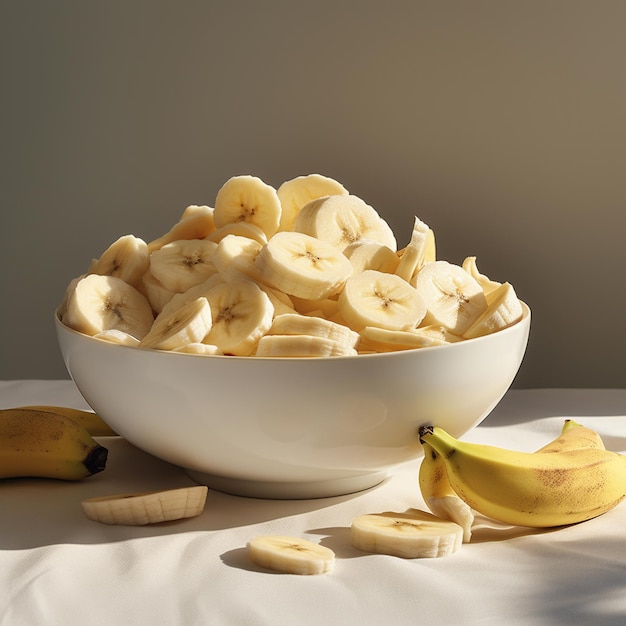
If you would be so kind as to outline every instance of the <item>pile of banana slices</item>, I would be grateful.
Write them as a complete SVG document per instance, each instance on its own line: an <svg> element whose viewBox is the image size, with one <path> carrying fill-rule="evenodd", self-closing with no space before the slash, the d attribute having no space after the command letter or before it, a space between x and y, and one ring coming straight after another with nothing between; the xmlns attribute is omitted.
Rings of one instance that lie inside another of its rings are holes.
<svg viewBox="0 0 626 626"><path fill-rule="evenodd" d="M130 234L118 238L79 276L70 282L59 310L61 322L82 333L124 345L197 354L279 357L350 356L365 353L395 351L450 343L491 333L512 325L522 317L522 307L511 284L494 282L478 271L475 257L467 257L460 266L436 258L434 231L416 216L408 245L400 249L391 228L375 209L335 180L317 173L289 179L276 189L253 175L237 175L227 180L217 193L213 206L189 205L167 233L149 242Z"/></svg>

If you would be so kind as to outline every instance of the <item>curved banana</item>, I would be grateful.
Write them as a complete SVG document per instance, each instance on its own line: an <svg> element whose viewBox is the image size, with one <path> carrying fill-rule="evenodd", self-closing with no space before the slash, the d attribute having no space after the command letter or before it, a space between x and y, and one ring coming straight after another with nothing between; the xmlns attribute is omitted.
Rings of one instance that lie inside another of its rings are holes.
<svg viewBox="0 0 626 626"><path fill-rule="evenodd" d="M40 477L70 480L79 480L104 470L106 463L108 451L94 440L84 427L71 419L57 413L35 410L3 409L0 413L0 478L17 477Z"/></svg>
<svg viewBox="0 0 626 626"><path fill-rule="evenodd" d="M441 456L428 444L424 442L424 456L420 465L418 479L420 490L425 503L433 514L441 518L455 522L463 528L463 542L467 543L471 541L472 527L474 520L474 514L470 506L456 494L449 481L445 464Z"/></svg>
<svg viewBox="0 0 626 626"><path fill-rule="evenodd" d="M89 434L94 437L107 436L118 436L118 433L111 428L99 415L94 412L68 407L49 405L31 405L15 407L11 410L28 411L38 411L60 415L64 416L76 422L86 429Z"/></svg>
<svg viewBox="0 0 626 626"><path fill-rule="evenodd" d="M596 448L585 448L542 454L522 452L481 444L459 441L439 427L423 426L419 432L421 441L431 446L443 459L451 487L472 509L501 522L532 527L553 527L585 521L608 511L626 497L626 457L615 452Z"/></svg>

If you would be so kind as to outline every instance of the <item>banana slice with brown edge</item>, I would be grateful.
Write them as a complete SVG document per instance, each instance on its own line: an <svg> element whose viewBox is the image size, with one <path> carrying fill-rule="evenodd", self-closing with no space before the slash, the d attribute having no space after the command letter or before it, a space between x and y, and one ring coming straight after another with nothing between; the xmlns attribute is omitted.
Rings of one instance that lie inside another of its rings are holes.
<svg viewBox="0 0 626 626"><path fill-rule="evenodd" d="M351 527L352 546L364 552L376 553L405 558L431 558L451 555L459 549L463 540L463 528L454 522L439 518L427 512L419 510L412 510L408 512L389 512L361 515L354 518Z"/></svg>
<svg viewBox="0 0 626 626"><path fill-rule="evenodd" d="M252 538L247 545L248 552L252 561L262 567L278 572L305 575L312 575L325 573L333 569L335 561L335 553L329 548L305 539L296 537L263 535Z"/></svg>
<svg viewBox="0 0 626 626"><path fill-rule="evenodd" d="M197 516L201 514L204 508L208 492L208 486L199 485L190 487L173 489L169 490L122 494L90 498L82 501L82 507L85 514L89 519L105 524L137 526L158 523Z"/></svg>

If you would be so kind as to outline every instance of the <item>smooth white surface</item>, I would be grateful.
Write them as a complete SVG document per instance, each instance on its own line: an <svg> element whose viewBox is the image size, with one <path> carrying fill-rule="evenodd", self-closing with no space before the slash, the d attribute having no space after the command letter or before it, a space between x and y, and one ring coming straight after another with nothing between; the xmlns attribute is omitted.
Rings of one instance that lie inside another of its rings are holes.
<svg viewBox="0 0 626 626"><path fill-rule="evenodd" d="M239 495L294 498L345 495L379 483L389 468L422 455L417 433L419 426L434 422L458 437L480 422L507 391L519 368L527 345L531 311L524 305L524 317L512 327L478 338L430 348L364 356L299 359L192 355L135 348L102 341L71 330L55 318L60 347L68 370L85 399L117 432L146 452L192 471L195 478Z"/></svg>
<svg viewBox="0 0 626 626"><path fill-rule="evenodd" d="M417 486L417 460L401 465L378 487L350 496L298 501L250 499L210 491L204 513L196 518L146 527L104 526L86 519L79 504L83 498L133 491L179 487L193 484L183 470L145 454L121 438L101 438L110 451L108 466L103 473L74 484L34 479L0 480L0 623L15 626L55 626L127 624L293 626L370 624L496 626L623 626L626 620L626 501L599 518L574 526L545 532L514 527L503 527L479 517L473 540L453 556L432 560L408 560L361 553L350 547L349 526L352 518L361 513L424 507ZM566 416L599 430L608 448L626 453L626 390L511 390L481 425L466 437L474 441L533 450L554 436ZM313 577L273 574L257 569L247 558L245 544L255 534L299 535L334 549L337 559L333 572ZM1 407L38 403L86 407L71 381L9 381L0 383Z"/></svg>

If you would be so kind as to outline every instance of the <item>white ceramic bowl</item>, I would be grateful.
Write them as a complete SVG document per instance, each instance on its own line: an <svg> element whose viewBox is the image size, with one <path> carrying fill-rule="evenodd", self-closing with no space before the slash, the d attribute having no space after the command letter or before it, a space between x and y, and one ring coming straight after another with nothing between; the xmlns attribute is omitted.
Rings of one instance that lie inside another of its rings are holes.
<svg viewBox="0 0 626 626"><path fill-rule="evenodd" d="M510 386L523 360L530 328L530 310L524 304L524 317L518 324L494 334L449 345L398 352L344 357L300 359L194 355L141 349L113 344L86 336L64 326L56 316L57 335L66 367L86 401L107 423L138 448L185 469L192 478L215 489L239 495L272 498L310 498L346 494L374 486L383 480L391 467L422 455L417 428L427 423L439 425L457 437L467 433L490 413Z"/></svg>

